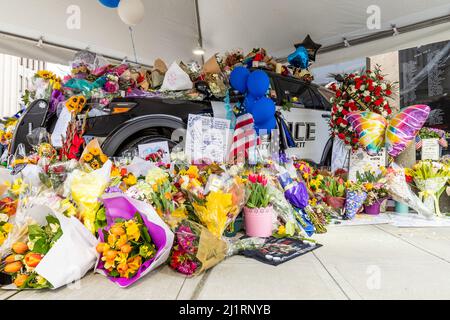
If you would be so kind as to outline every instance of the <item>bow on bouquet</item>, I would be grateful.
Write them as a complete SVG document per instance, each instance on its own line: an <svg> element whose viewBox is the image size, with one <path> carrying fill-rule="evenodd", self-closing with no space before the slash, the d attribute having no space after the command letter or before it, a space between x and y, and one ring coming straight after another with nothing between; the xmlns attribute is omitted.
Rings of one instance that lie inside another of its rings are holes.
<svg viewBox="0 0 450 320"><path fill-rule="evenodd" d="M413 177L415 184L420 191L419 196L427 208L438 216L442 216L439 206L439 198L445 190L445 187L450 176L450 171L449 166L444 163L437 162L429 160L423 160L416 163L408 173Z"/></svg>
<svg viewBox="0 0 450 320"><path fill-rule="evenodd" d="M112 193L103 195L107 226L99 230L99 242L97 249L100 255L97 261L95 271L106 276L113 282L122 287L126 287L132 284L142 277L162 264L167 260L173 243L174 235L153 208L147 203L130 198L119 193Z"/></svg>
<svg viewBox="0 0 450 320"><path fill-rule="evenodd" d="M391 157L396 157L414 140L417 133L423 126L430 112L430 107L423 105L414 105L405 108L395 115L392 119L388 120L381 115L370 111L356 112L349 113L346 118L359 137L359 142L369 155L373 155L378 154L383 147L386 146L387 152Z"/></svg>

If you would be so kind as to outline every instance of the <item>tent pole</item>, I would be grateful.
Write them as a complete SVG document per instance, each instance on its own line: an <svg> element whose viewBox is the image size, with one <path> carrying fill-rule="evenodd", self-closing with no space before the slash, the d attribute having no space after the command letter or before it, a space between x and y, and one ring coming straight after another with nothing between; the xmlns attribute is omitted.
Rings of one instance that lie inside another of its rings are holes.
<svg viewBox="0 0 450 320"><path fill-rule="evenodd" d="M405 26L401 27L396 27L399 34L402 34L442 24L450 22L450 14L447 15L426 20ZM393 30L389 29L373 33L369 35L356 38L351 40L347 39L351 46L367 43L373 41L391 37L393 36ZM344 42L340 42L335 44L320 48L318 52L319 54L333 51L345 48ZM276 59L277 62L286 62L288 57L281 57Z"/></svg>

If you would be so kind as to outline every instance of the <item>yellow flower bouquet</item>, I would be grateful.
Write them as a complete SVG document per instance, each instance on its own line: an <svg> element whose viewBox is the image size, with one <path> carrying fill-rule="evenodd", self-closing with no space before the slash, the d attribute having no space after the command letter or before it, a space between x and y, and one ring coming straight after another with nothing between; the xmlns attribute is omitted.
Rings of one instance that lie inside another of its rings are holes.
<svg viewBox="0 0 450 320"><path fill-rule="evenodd" d="M99 169L108 161L108 157L103 153L101 149L97 139L93 139L88 143L81 156L80 161L81 165L85 164L91 169L95 170Z"/></svg>

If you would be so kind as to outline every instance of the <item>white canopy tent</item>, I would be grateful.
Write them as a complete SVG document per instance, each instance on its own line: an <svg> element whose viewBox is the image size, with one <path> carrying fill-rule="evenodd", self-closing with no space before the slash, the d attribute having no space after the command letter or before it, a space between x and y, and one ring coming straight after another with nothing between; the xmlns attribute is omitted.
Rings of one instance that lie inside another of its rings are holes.
<svg viewBox="0 0 450 320"><path fill-rule="evenodd" d="M293 0L198 0L198 5L203 47L206 51L206 56L239 47L246 52L254 47L265 47L275 58L284 58L294 50L293 43L301 42L308 33L314 41L326 47L342 44L345 37L349 42L350 47L329 51L319 55L316 65L324 65L438 41L450 39L450 2L446 0L320 0L313 1ZM115 9L108 9L95 0L20 0L12 1L0 0L0 52L65 64L73 57L73 49L86 49L121 60L125 57L134 61L129 28L120 20ZM198 45L198 35L195 0L142 0L145 6L145 18L134 30L138 61L143 64L151 65L159 56L169 63L174 60L191 60L195 58L191 50ZM423 25L417 30L357 45L351 45L353 40L391 29L393 24L400 29L424 21L444 17L436 24L427 27ZM371 14L366 10L374 4L380 9L380 29L368 30L367 21ZM73 5L78 6L80 17L80 29L67 28L67 21L74 12ZM43 44L40 48L35 45L42 36Z"/></svg>

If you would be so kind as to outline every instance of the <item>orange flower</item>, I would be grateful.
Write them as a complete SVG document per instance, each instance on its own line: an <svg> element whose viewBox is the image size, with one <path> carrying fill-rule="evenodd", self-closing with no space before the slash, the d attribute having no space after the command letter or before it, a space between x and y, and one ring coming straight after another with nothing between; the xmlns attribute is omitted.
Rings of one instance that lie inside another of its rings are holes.
<svg viewBox="0 0 450 320"><path fill-rule="evenodd" d="M105 154L101 153L103 154L100 154L100 160L103 164L104 163L108 160L108 158Z"/></svg>
<svg viewBox="0 0 450 320"><path fill-rule="evenodd" d="M28 279L28 275L24 274L19 274L14 281L14 284L19 288L23 286L27 280Z"/></svg>
<svg viewBox="0 0 450 320"><path fill-rule="evenodd" d="M128 259L127 264L128 262L128 266L131 270L136 271L138 270L142 263L142 257L138 255L132 258Z"/></svg>
<svg viewBox="0 0 450 320"><path fill-rule="evenodd" d="M99 148L93 147L94 148L89 148L88 151L94 156L99 156L101 154L101 150Z"/></svg>
<svg viewBox="0 0 450 320"><path fill-rule="evenodd" d="M16 261L11 263L10 263L5 266L4 268L4 272L7 273L15 273L20 271L23 266L23 265L20 261Z"/></svg>
<svg viewBox="0 0 450 320"><path fill-rule="evenodd" d="M33 253L31 252L26 255L25 254L24 260L25 264L29 267L35 267L39 264L43 257L43 255L37 253Z"/></svg>
<svg viewBox="0 0 450 320"><path fill-rule="evenodd" d="M170 200L172 200L172 194L170 192L166 192L164 195L165 199Z"/></svg>

